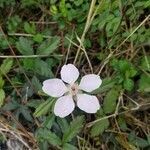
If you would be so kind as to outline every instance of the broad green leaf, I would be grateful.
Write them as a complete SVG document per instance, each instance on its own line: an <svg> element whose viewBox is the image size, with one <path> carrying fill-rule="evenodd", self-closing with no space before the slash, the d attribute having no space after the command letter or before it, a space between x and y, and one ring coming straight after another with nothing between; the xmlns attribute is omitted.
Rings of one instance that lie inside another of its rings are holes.
<svg viewBox="0 0 150 150"><path fill-rule="evenodd" d="M70 142L80 131L83 126L84 121L84 117L83 116L79 116L77 117L71 122L69 128L68 126L68 130L64 133L63 137L63 141L62 139L63 143L65 143Z"/></svg>
<svg viewBox="0 0 150 150"><path fill-rule="evenodd" d="M129 79L124 80L123 84L124 88L128 91L131 91L133 89L134 85L134 84L133 80L128 78Z"/></svg>
<svg viewBox="0 0 150 150"><path fill-rule="evenodd" d="M16 46L19 52L23 55L33 55L34 53L32 46L33 42L30 40L26 38L22 37L20 37L18 43L17 41Z"/></svg>
<svg viewBox="0 0 150 150"><path fill-rule="evenodd" d="M103 109L105 113L106 114L114 112L115 108L116 108L116 104L119 94L118 90L114 88L110 90L107 94L104 99L103 108Z"/></svg>
<svg viewBox="0 0 150 150"><path fill-rule="evenodd" d="M13 63L13 60L11 59L5 59L2 63L0 67L0 75L3 75L4 73L4 75L8 73L12 67Z"/></svg>
<svg viewBox="0 0 150 150"><path fill-rule="evenodd" d="M78 148L73 145L69 144L70 143L65 143L63 146L62 150L78 150Z"/></svg>
<svg viewBox="0 0 150 150"><path fill-rule="evenodd" d="M3 105L5 97L5 93L3 89L0 89L0 107Z"/></svg>
<svg viewBox="0 0 150 150"><path fill-rule="evenodd" d="M150 92L150 77L148 75L142 74L140 79L139 82L139 86L138 84L139 88L139 91L142 92Z"/></svg>
<svg viewBox="0 0 150 150"><path fill-rule="evenodd" d="M103 119L105 120L102 120L98 122L93 125L91 130L90 133L91 131L91 136L97 136L103 133L109 126L109 120L107 119Z"/></svg>
<svg viewBox="0 0 150 150"><path fill-rule="evenodd" d="M57 50L55 49L59 46L60 40L60 38L58 37L54 37L50 39L46 41L45 41L38 47L37 52L36 54L39 55L47 55L51 54L54 50Z"/></svg>
<svg viewBox="0 0 150 150"><path fill-rule="evenodd" d="M44 115L50 111L51 109L49 108L51 108L54 101L54 99L50 98L49 99L39 105L36 109L34 113L35 118L36 117L40 117L38 116Z"/></svg>

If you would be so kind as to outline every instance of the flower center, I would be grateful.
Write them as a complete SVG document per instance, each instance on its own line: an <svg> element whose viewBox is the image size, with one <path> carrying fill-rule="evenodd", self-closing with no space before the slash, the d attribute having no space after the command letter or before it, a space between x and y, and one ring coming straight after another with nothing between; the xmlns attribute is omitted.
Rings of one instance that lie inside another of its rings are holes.
<svg viewBox="0 0 150 150"><path fill-rule="evenodd" d="M75 84L71 85L70 84L69 91L72 96L75 96L78 92L78 84L74 83Z"/></svg>

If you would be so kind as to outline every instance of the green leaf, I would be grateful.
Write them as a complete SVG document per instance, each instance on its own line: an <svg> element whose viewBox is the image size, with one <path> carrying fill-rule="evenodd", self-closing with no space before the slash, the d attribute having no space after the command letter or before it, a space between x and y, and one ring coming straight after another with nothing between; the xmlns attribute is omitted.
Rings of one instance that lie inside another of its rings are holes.
<svg viewBox="0 0 150 150"><path fill-rule="evenodd" d="M35 118L36 117L40 117L38 116L44 115L52 109L49 108L51 108L54 101L54 99L50 98L49 99L39 105L36 109L34 113Z"/></svg>
<svg viewBox="0 0 150 150"><path fill-rule="evenodd" d="M61 140L56 134L49 131L45 131L47 132L43 132L45 133L44 136L46 136L47 139L49 143L55 146L60 146L61 144Z"/></svg>
<svg viewBox="0 0 150 150"><path fill-rule="evenodd" d="M120 68L121 73L125 73L127 69L128 70L130 67L130 63L126 60L120 60L118 64L119 66L119 70Z"/></svg>
<svg viewBox="0 0 150 150"><path fill-rule="evenodd" d="M35 91L36 92L40 91L42 89L42 85L39 80L36 76L33 76L32 80L31 81L33 87Z"/></svg>
<svg viewBox="0 0 150 150"><path fill-rule="evenodd" d="M78 0L74 1L74 3L77 7L78 6L82 5L83 1L84 0Z"/></svg>
<svg viewBox="0 0 150 150"><path fill-rule="evenodd" d="M46 140L47 141L54 146L60 146L61 144L61 140L56 134L45 128L43 129L44 128L40 128L37 133L38 140L39 139L45 141Z"/></svg>
<svg viewBox="0 0 150 150"><path fill-rule="evenodd" d="M145 57L144 55L141 61L141 68L146 71L150 71L150 56L146 55L148 56L145 55Z"/></svg>
<svg viewBox="0 0 150 150"><path fill-rule="evenodd" d="M59 125L61 129L62 133L64 133L68 130L69 126L69 125L67 121L64 117L63 119L61 118L57 118L57 122Z"/></svg>
<svg viewBox="0 0 150 150"><path fill-rule="evenodd" d="M145 147L149 146L149 142L146 140L137 136L135 132L134 131L132 132L128 135L128 138L130 142L138 147L143 148L147 148Z"/></svg>
<svg viewBox="0 0 150 150"><path fill-rule="evenodd" d="M40 43L43 41L43 36L40 34L36 34L33 38L34 41Z"/></svg>
<svg viewBox="0 0 150 150"><path fill-rule="evenodd" d="M84 121L84 117L83 116L79 116L77 117L71 122L69 128L68 126L68 130L64 133L63 137L63 141L62 139L63 143L65 143L70 142L80 131L83 126Z"/></svg>
<svg viewBox="0 0 150 150"><path fill-rule="evenodd" d="M93 125L90 133L91 133L91 136L97 136L103 133L109 126L109 120L107 119L103 119L105 120L102 120L98 122Z"/></svg>
<svg viewBox="0 0 150 150"><path fill-rule="evenodd" d="M134 77L137 73L138 72L134 69L136 68L131 67L125 72L125 76L126 78L130 78Z"/></svg>
<svg viewBox="0 0 150 150"><path fill-rule="evenodd" d="M124 80L123 84L124 88L128 91L131 91L133 89L134 85L134 83L132 79L128 79Z"/></svg>
<svg viewBox="0 0 150 150"><path fill-rule="evenodd" d="M37 108L41 103L41 98L40 100L36 99L32 99L26 103L26 106L33 108Z"/></svg>
<svg viewBox="0 0 150 150"><path fill-rule="evenodd" d="M55 49L59 46L60 40L60 38L58 37L54 37L42 43L37 50L37 53L35 54L40 55L47 55L51 54L54 50L57 50Z"/></svg>
<svg viewBox="0 0 150 150"><path fill-rule="evenodd" d="M115 108L116 108L116 104L119 94L118 90L114 88L110 90L107 94L104 99L103 107L105 114L111 113L114 112Z"/></svg>
<svg viewBox="0 0 150 150"><path fill-rule="evenodd" d="M54 114L50 114L42 124L42 126L47 127L45 128L51 129L51 128L53 124L55 119L55 115Z"/></svg>
<svg viewBox="0 0 150 150"><path fill-rule="evenodd" d="M42 76L47 77L52 77L54 76L51 70L51 69L46 62L38 58L34 59L24 59L23 61L23 65L25 70L29 70L33 72L34 73L36 73Z"/></svg>
<svg viewBox="0 0 150 150"><path fill-rule="evenodd" d="M40 75L47 77L53 77L54 76L50 68L46 62L40 59L36 59L34 62L34 68L31 69Z"/></svg>
<svg viewBox="0 0 150 150"><path fill-rule="evenodd" d="M142 74L140 79L139 82L139 86L138 84L139 88L139 91L142 92L150 92L150 77L148 75Z"/></svg>
<svg viewBox="0 0 150 150"><path fill-rule="evenodd" d="M0 89L2 89L4 85L5 82L1 76L0 77Z"/></svg>
<svg viewBox="0 0 150 150"><path fill-rule="evenodd" d="M16 47L21 54L26 55L33 55L34 53L32 46L33 42L30 40L26 38L22 37L20 37L18 42L16 43Z"/></svg>
<svg viewBox="0 0 150 150"><path fill-rule="evenodd" d="M63 146L62 150L78 150L76 146L75 148L75 146L68 143L65 143Z"/></svg>
<svg viewBox="0 0 150 150"><path fill-rule="evenodd" d="M92 92L92 94L97 94L105 92L109 90L114 86L115 82L113 79L110 78L106 78L102 80L102 85L97 89Z"/></svg>
<svg viewBox="0 0 150 150"><path fill-rule="evenodd" d="M61 14L64 16L62 17L66 17L68 12L66 5L65 0L61 0L59 6L59 10L60 8Z"/></svg>
<svg viewBox="0 0 150 150"><path fill-rule="evenodd" d="M31 34L35 34L36 32L36 28L34 23L30 24L27 22L25 22L24 25L24 29L27 33Z"/></svg>
<svg viewBox="0 0 150 150"><path fill-rule="evenodd" d="M11 59L5 59L0 67L0 75L3 75L4 73L4 75L8 73L12 67L13 63L13 60Z"/></svg>
<svg viewBox="0 0 150 150"><path fill-rule="evenodd" d="M20 108L20 103L19 105L16 101L12 100L11 102L5 104L3 107L4 110L7 111L16 110L14 109Z"/></svg>
<svg viewBox="0 0 150 150"><path fill-rule="evenodd" d="M5 93L3 89L0 89L0 107L3 105L5 97Z"/></svg>
<svg viewBox="0 0 150 150"><path fill-rule="evenodd" d="M27 108L29 107L22 106L20 109L21 114L22 114L27 121L33 122L33 118L32 117L29 109Z"/></svg>

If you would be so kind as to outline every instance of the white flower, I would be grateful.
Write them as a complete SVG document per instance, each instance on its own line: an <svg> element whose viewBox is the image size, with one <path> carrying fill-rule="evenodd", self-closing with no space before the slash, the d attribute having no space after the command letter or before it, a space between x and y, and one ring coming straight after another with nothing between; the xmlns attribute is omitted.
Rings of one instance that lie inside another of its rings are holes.
<svg viewBox="0 0 150 150"><path fill-rule="evenodd" d="M100 110L100 105L98 100L96 96L89 95L85 93L83 95L82 91L89 92L91 92L96 89L101 85L102 81L99 76L94 74L90 74L83 76L79 85L76 82L79 76L79 72L77 68L72 64L67 64L69 65L64 65L61 69L61 79L56 79L58 78L53 79L49 79L44 81L43 83L43 87L42 88L45 93L53 97L59 97L55 104L54 109L54 114L62 118L68 116L73 111L75 107L75 102L79 108L84 111L88 113L96 113L99 108ZM68 83L65 86L64 82Z"/></svg>

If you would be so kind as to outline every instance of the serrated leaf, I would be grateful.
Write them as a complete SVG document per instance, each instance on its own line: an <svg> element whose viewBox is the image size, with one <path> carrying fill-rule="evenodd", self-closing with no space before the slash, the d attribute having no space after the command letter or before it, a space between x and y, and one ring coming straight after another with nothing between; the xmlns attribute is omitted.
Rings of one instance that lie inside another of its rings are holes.
<svg viewBox="0 0 150 150"><path fill-rule="evenodd" d="M83 126L84 121L84 117L83 116L79 116L77 117L71 122L69 128L68 126L68 130L64 133L63 137L63 141L62 139L63 143L65 143L70 142L80 131Z"/></svg>
<svg viewBox="0 0 150 150"><path fill-rule="evenodd" d="M36 29L35 24L31 23L33 24L29 24L28 22L25 22L24 25L24 29L27 33L31 34L35 34L36 33Z"/></svg>
<svg viewBox="0 0 150 150"><path fill-rule="evenodd" d="M51 129L51 128L53 124L55 119L55 115L54 114L50 114L47 118L46 116L46 120L43 122L42 126L47 127L45 128Z"/></svg>
<svg viewBox="0 0 150 150"><path fill-rule="evenodd" d="M34 113L35 118L36 117L40 117L38 116L45 115L49 110L50 112L50 109L54 101L54 99L50 98L49 99L39 105L36 109Z"/></svg>
<svg viewBox="0 0 150 150"><path fill-rule="evenodd" d="M41 103L41 98L40 100L36 99L32 99L34 100L31 100L26 103L26 106L33 108L37 108Z"/></svg>
<svg viewBox="0 0 150 150"><path fill-rule="evenodd" d="M27 108L29 107L22 106L20 109L21 114L22 114L27 121L33 122L33 118L32 117L29 109Z"/></svg>
<svg viewBox="0 0 150 150"><path fill-rule="evenodd" d="M20 107L20 103L19 105L16 101L11 101L13 102L10 102L4 105L3 109L7 111L15 110L16 109Z"/></svg>
<svg viewBox="0 0 150 150"><path fill-rule="evenodd" d="M8 73L12 67L13 63L13 60L11 59L5 59L0 67L0 75L4 75Z"/></svg>
<svg viewBox="0 0 150 150"><path fill-rule="evenodd" d="M37 53L35 54L40 55L48 55L52 53L59 45L60 41L60 38L58 37L55 37L51 38L52 39L46 41L41 44L37 50Z"/></svg>
<svg viewBox="0 0 150 150"><path fill-rule="evenodd" d="M118 90L114 88L110 90L107 94L104 99L103 108L103 109L105 113L106 114L114 112L115 108L116 108L116 104L119 94Z"/></svg>
<svg viewBox="0 0 150 150"><path fill-rule="evenodd" d="M33 76L32 80L31 80L33 88L34 88L35 92L37 92L42 89L42 85L39 80L36 76Z"/></svg>
<svg viewBox="0 0 150 150"><path fill-rule="evenodd" d="M0 107L3 105L5 97L5 93L3 89L0 89Z"/></svg>
<svg viewBox="0 0 150 150"><path fill-rule="evenodd" d="M107 119L103 119L105 120L102 120L96 123L92 126L91 132L91 136L97 136L103 133L109 126L109 120Z"/></svg>
<svg viewBox="0 0 150 150"><path fill-rule="evenodd" d="M134 131L132 132L128 135L128 138L130 142L131 143L137 146L138 147L143 148L147 148L145 147L149 146L149 142L146 140L137 136L135 132Z"/></svg>
<svg viewBox="0 0 150 150"><path fill-rule="evenodd" d="M36 42L41 43L43 40L43 36L40 34L36 34L35 36L34 34L33 40Z"/></svg>
<svg viewBox="0 0 150 150"><path fill-rule="evenodd" d="M45 135L46 136L49 143L55 146L57 146L61 145L61 140L56 134L49 131L50 132L46 132Z"/></svg>
<svg viewBox="0 0 150 150"><path fill-rule="evenodd" d="M57 122L59 125L61 129L62 133L64 133L68 130L69 126L69 125L67 121L64 117L63 119L61 118L57 118Z"/></svg>
<svg viewBox="0 0 150 150"><path fill-rule="evenodd" d="M60 146L61 144L61 139L54 133L53 133L49 130L45 128L43 128L45 129L41 128L37 131L39 132L37 134L39 135L37 135L39 139L41 139L45 141L46 140L47 141L54 146Z"/></svg>
<svg viewBox="0 0 150 150"><path fill-rule="evenodd" d="M125 77L127 78L131 78L134 77L137 73L138 72L134 69L136 68L130 67L129 70L128 69L125 73Z"/></svg>
<svg viewBox="0 0 150 150"><path fill-rule="evenodd" d="M42 60L38 59L37 59L33 62L35 63L34 66L33 71L34 71L39 74L46 77L53 77L54 76L50 68L47 63Z"/></svg>
<svg viewBox="0 0 150 150"><path fill-rule="evenodd" d="M132 79L128 79L124 80L123 84L124 88L128 91L131 91L133 89L134 85L134 83Z"/></svg>
<svg viewBox="0 0 150 150"><path fill-rule="evenodd" d="M47 77L53 77L54 75L51 70L50 66L44 61L38 58L34 59L24 59L23 61L24 69L32 71L34 73L36 73L42 76Z"/></svg>
<svg viewBox="0 0 150 150"><path fill-rule="evenodd" d="M27 39L28 38L20 37L18 42L16 43L16 47L21 54L26 55L33 55L34 53L32 46L33 42L32 41Z"/></svg>

